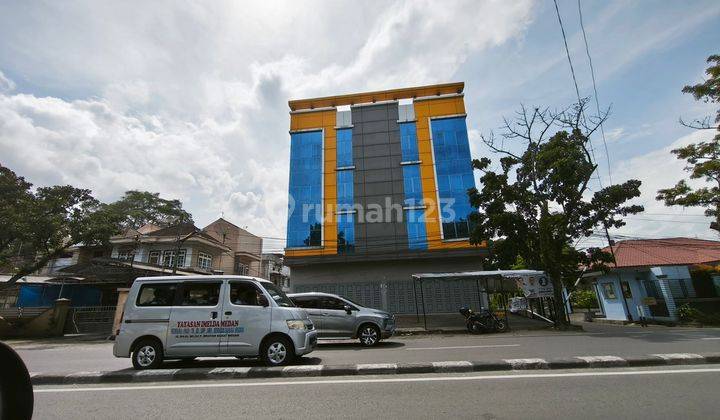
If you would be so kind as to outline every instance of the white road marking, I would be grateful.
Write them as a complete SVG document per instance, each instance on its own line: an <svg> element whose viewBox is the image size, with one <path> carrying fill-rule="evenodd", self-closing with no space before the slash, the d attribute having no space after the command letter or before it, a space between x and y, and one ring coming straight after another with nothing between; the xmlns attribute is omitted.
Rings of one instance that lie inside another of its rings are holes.
<svg viewBox="0 0 720 420"><path fill-rule="evenodd" d="M525 369L538 367L539 368L547 366L547 362L545 359L537 358L523 358L519 359L505 359L505 361L511 365L513 369Z"/></svg>
<svg viewBox="0 0 720 420"><path fill-rule="evenodd" d="M607 355L601 356L577 356L576 358L580 359L590 364L595 363L622 363L627 362L622 358L617 356Z"/></svg>
<svg viewBox="0 0 720 420"><path fill-rule="evenodd" d="M433 367L436 371L445 372L472 371L472 363L468 361L444 361L440 362L432 362Z"/></svg>
<svg viewBox="0 0 720 420"><path fill-rule="evenodd" d="M512 347L517 347L521 344L501 344L499 345L481 345L459 346L432 347L423 347L405 348L409 351L422 350L436 350L459 349L482 348Z"/></svg>
<svg viewBox="0 0 720 420"><path fill-rule="evenodd" d="M670 361L677 360L693 360L695 359L700 360L704 360L703 356L698 354L690 353L670 353L668 354L652 354L652 356L656 356Z"/></svg>
<svg viewBox="0 0 720 420"><path fill-rule="evenodd" d="M617 376L657 375L696 373L720 373L720 368L701 368L693 369L652 370L642 371L599 371L595 370L586 372L560 373L509 374L499 375L422 377L402 378L365 379L306 380L269 382L249 382L167 385L159 385L71 388L58 388L34 389L35 393L95 392L110 392L144 390L210 388L253 387L280 386L332 385L337 384L374 383L401 383L424 382L459 381L505 380L580 377Z"/></svg>
<svg viewBox="0 0 720 420"><path fill-rule="evenodd" d="M720 340L720 337L703 337L705 338L700 338L703 340Z"/></svg>

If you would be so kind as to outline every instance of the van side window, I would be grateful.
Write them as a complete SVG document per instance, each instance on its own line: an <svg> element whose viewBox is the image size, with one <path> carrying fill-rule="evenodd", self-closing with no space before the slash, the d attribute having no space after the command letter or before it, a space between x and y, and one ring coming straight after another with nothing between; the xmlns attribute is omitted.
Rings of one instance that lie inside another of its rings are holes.
<svg viewBox="0 0 720 420"><path fill-rule="evenodd" d="M177 283L162 283L160 284L143 284L140 289L136 302L136 306L172 306L174 301L177 287Z"/></svg>
<svg viewBox="0 0 720 420"><path fill-rule="evenodd" d="M253 284L246 282L230 282L230 302L235 305L258 306L262 306L260 303L260 296L264 296Z"/></svg>
<svg viewBox="0 0 720 420"><path fill-rule="evenodd" d="M221 283L192 283L188 282L183 284L180 302L180 306L216 306L218 303Z"/></svg>

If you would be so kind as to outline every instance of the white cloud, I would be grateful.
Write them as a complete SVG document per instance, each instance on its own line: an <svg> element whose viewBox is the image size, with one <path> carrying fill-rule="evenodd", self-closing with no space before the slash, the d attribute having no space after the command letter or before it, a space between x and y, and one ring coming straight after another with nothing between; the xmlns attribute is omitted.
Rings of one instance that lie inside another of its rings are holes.
<svg viewBox="0 0 720 420"><path fill-rule="evenodd" d="M15 89L15 83L11 80L6 77L2 71L0 71L0 92L9 92Z"/></svg>
<svg viewBox="0 0 720 420"><path fill-rule="evenodd" d="M718 238L709 228L710 218L702 216L703 210L699 208L666 207L663 202L655 200L658 190L671 187L681 179L688 179L688 174L684 171L685 161L676 159L675 155L671 154L671 150L690 144L711 139L715 133L705 131L695 131L678 139L670 145L638 157L626 160L618 164L613 176L616 183L622 182L628 179L638 179L642 181L641 189L642 193L641 197L635 201L645 207L645 212L628 218L626 226L619 230L621 234L633 236L654 238L658 237L681 236L713 238ZM692 180L689 185L700 185L704 181Z"/></svg>
<svg viewBox="0 0 720 420"><path fill-rule="evenodd" d="M0 153L2 163L40 185L67 183L92 189L97 197L109 202L128 189L144 189L183 200L200 226L221 215L257 234L284 237L287 200L288 162L288 98L292 98L449 81L469 55L521 36L531 19L531 1L509 2L494 1L447 4L432 1L321 3L289 2L178 4L174 2L141 4L51 3L43 6L23 5L0 17L0 63L46 91L64 93L58 97L12 92L14 84L0 73Z"/></svg>

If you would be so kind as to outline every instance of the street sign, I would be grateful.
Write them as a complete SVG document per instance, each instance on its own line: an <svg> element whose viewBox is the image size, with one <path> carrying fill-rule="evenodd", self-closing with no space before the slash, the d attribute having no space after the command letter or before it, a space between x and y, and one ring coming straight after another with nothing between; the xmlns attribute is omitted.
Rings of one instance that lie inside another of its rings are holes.
<svg viewBox="0 0 720 420"><path fill-rule="evenodd" d="M522 275L517 277L516 282L517 286L522 289L526 298L532 298L553 297L553 285L551 281L545 274L542 275Z"/></svg>

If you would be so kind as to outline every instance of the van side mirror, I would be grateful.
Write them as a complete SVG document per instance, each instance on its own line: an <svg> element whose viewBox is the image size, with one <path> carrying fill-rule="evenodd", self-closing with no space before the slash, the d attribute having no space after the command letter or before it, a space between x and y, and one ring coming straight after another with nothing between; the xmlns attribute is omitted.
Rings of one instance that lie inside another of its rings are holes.
<svg viewBox="0 0 720 420"><path fill-rule="evenodd" d="M344 305L344 309L347 314L350 315L352 312L351 307L348 305Z"/></svg>
<svg viewBox="0 0 720 420"><path fill-rule="evenodd" d="M258 298L258 304L263 307L265 307L269 306L269 303L267 299L264 295L259 295Z"/></svg>

